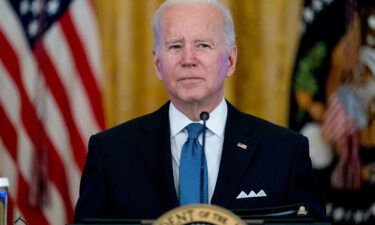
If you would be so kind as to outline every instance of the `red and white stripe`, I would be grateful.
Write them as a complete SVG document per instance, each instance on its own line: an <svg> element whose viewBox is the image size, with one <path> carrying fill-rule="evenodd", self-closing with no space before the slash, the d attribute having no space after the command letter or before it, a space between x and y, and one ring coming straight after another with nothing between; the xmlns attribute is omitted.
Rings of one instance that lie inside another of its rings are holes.
<svg viewBox="0 0 375 225"><path fill-rule="evenodd" d="M336 94L334 94L330 97L328 107L326 111L323 119L322 132L323 137L330 141L334 141L332 142L338 143L344 140L351 134L356 133L356 126L355 122L348 113Z"/></svg>
<svg viewBox="0 0 375 225"><path fill-rule="evenodd" d="M101 77L99 42L94 9L91 0L77 0L72 2L68 10L46 33L33 52L29 47L20 23L12 8L7 1L0 1L0 158L0 176L10 177L10 186L9 223L18 216L22 216L29 224L63 224L72 222L74 206L78 197L79 181L87 149L87 142L90 135L104 128L104 119L100 83ZM47 202L40 208L36 208L29 202L34 175L33 170L33 163L34 157L43 153L47 158L46 166L48 170L47 177Z"/></svg>
<svg viewBox="0 0 375 225"><path fill-rule="evenodd" d="M330 97L327 110L326 111L323 119L322 134L325 139L334 143L339 154L339 160L331 176L331 185L337 189L354 190L358 190L361 186L361 166L358 153L359 149L358 140L358 133L356 124L353 118L349 114L343 103L341 102L336 93Z"/></svg>

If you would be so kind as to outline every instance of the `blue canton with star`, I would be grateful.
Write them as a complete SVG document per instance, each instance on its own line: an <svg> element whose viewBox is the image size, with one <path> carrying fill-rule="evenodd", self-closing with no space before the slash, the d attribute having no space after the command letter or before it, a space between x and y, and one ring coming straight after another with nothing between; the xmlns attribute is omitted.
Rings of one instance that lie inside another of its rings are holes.
<svg viewBox="0 0 375 225"><path fill-rule="evenodd" d="M12 6L16 14L19 18L19 20L22 24L23 30L32 49L34 48L43 35L62 15L67 9L72 0L9 0L9 2Z"/></svg>

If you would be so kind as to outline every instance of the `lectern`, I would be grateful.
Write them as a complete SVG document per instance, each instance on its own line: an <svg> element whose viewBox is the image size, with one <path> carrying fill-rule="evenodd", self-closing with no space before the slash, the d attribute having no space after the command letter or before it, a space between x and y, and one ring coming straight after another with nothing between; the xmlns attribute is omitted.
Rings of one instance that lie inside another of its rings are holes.
<svg viewBox="0 0 375 225"><path fill-rule="evenodd" d="M128 219L89 219L83 224L100 225L253 225L257 224L272 225L331 225L328 223L314 222L314 218L310 217L307 207L303 204L298 204L279 207L255 209L230 211L219 206L202 204L197 204L195 205L188 205L176 208L169 211L156 220ZM73 224L77 225L81 224Z"/></svg>

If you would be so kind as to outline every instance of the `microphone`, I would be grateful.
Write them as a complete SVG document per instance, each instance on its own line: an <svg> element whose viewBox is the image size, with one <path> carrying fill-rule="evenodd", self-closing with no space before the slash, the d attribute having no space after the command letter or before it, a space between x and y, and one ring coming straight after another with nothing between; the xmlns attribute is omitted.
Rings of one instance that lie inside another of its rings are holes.
<svg viewBox="0 0 375 225"><path fill-rule="evenodd" d="M206 126L206 122L209 118L209 113L204 111L200 113L200 118L203 122L203 126L202 141L202 149L201 162L200 185L200 203L205 203L203 193L204 193L203 188L204 190L204 183L203 185L204 179L204 169L205 151L205 147L206 131L207 127ZM207 200L208 202L208 199Z"/></svg>
<svg viewBox="0 0 375 225"><path fill-rule="evenodd" d="M203 120L204 124L205 127L205 123L209 118L209 113L204 111L205 112L201 112L200 115L200 119Z"/></svg>

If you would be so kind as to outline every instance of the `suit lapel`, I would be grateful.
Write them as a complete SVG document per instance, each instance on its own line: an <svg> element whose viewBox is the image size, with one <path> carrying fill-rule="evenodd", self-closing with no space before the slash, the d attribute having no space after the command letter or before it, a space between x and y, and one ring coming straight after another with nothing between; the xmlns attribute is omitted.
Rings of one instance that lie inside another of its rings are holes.
<svg viewBox="0 0 375 225"><path fill-rule="evenodd" d="M253 127L246 124L244 124L244 120L242 120L243 114L237 110L227 102L228 106L228 113L225 131L224 142L218 177L211 203L225 207L230 203L230 201L236 198L239 184L257 151L257 140L252 137L254 132Z"/></svg>
<svg viewBox="0 0 375 225"><path fill-rule="evenodd" d="M171 153L170 146L170 134L168 110L169 108L169 102L153 114L151 119L144 122L141 126L141 128L144 134L138 142L139 150L144 162L146 168L149 174L153 184L162 204L164 211L171 209L178 206L178 201L175 188L173 176Z"/></svg>
<svg viewBox="0 0 375 225"><path fill-rule="evenodd" d="M164 211L169 210L179 205L174 183L170 145L170 134L168 110L169 108L169 102L153 114L151 118L139 124L143 133L137 142L142 159L154 186L155 190L158 195ZM211 203L216 205L227 206L231 200L236 199L238 186L256 153L258 141L253 138L253 127L247 124L243 124L245 120L242 120L243 114L228 103L228 114L225 131L225 136L217 183L214 192ZM243 148L246 144L246 149Z"/></svg>

